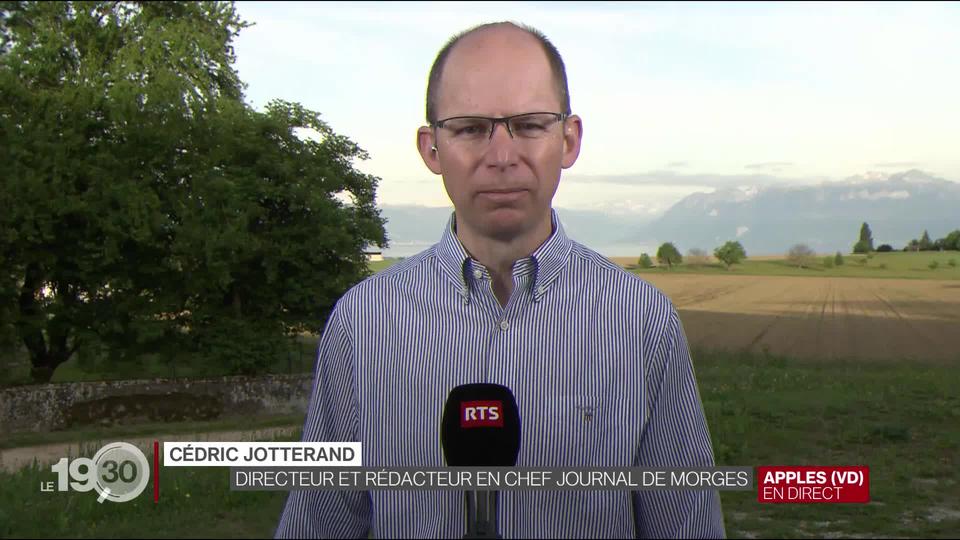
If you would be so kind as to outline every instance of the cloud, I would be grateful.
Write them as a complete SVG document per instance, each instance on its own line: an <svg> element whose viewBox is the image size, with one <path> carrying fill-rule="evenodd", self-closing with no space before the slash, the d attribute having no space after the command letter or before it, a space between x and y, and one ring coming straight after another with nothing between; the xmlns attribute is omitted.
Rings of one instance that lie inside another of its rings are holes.
<svg viewBox="0 0 960 540"><path fill-rule="evenodd" d="M744 168L754 170L761 170L765 171L778 172L784 168L794 166L794 162L776 161L771 162L764 162L748 164L744 166Z"/></svg>
<svg viewBox="0 0 960 540"><path fill-rule="evenodd" d="M768 174L734 174L730 175L706 173L679 174L673 171L665 170L656 170L642 173L611 175L590 175L572 174L563 176L564 182L579 183L602 183L632 186L661 186L707 188L733 188L741 186L794 185L809 185L831 180L827 177L785 177Z"/></svg>
<svg viewBox="0 0 960 540"><path fill-rule="evenodd" d="M715 217L719 215L719 213L717 209L712 209L709 213L708 215L711 217Z"/></svg>
<svg viewBox="0 0 960 540"><path fill-rule="evenodd" d="M903 161L899 162L881 162L873 164L873 166L881 168L908 169L917 168L923 167L923 163L912 161Z"/></svg>
<svg viewBox="0 0 960 540"><path fill-rule="evenodd" d="M858 191L851 191L845 195L841 196L841 200L863 199L873 201L883 199L905 199L910 198L910 193L904 190L890 191L886 190L871 192L865 189Z"/></svg>
<svg viewBox="0 0 960 540"><path fill-rule="evenodd" d="M745 226L738 226L736 232L736 237L739 238L748 232L749 232L749 227Z"/></svg>
<svg viewBox="0 0 960 540"><path fill-rule="evenodd" d="M667 164L667 168L677 168L686 167L690 165L691 164L687 161L674 161Z"/></svg>

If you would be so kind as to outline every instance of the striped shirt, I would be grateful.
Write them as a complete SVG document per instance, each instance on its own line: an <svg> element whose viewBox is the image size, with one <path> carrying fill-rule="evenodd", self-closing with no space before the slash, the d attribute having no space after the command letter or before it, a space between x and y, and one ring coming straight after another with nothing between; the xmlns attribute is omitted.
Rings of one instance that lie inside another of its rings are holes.
<svg viewBox="0 0 960 540"><path fill-rule="evenodd" d="M520 411L522 435L517 467L713 467L713 452L684 332L674 306L661 291L566 236L554 211L554 234L531 255L513 264L513 289L505 308L495 299L489 270L468 255L454 233L452 216L439 243L357 284L337 302L320 340L316 373L303 433L303 441L361 441L363 467L444 467L439 428L448 391L461 384L484 382L503 384L513 391ZM715 490L683 491L501 491L498 517L499 531L504 538L724 537L725 533L718 494ZM291 491L276 531L276 537L355 537L460 538L465 534L464 499L460 491Z"/></svg>

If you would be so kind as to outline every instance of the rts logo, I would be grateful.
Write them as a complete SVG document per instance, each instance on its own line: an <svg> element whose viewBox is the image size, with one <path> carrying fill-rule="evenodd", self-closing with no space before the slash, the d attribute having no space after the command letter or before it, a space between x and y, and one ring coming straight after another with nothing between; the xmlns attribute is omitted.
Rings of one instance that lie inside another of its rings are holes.
<svg viewBox="0 0 960 540"><path fill-rule="evenodd" d="M503 406L501 401L486 400L488 401L466 401L461 403L460 425L463 429L482 427L503 427L504 423L502 414Z"/></svg>

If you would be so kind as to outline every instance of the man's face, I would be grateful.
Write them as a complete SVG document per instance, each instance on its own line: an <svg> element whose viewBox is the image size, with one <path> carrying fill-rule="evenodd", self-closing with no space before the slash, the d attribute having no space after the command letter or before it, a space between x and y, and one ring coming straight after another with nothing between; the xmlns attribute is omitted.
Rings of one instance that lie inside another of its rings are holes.
<svg viewBox="0 0 960 540"><path fill-rule="evenodd" d="M503 240L509 240L549 224L551 201L557 189L561 170L573 165L579 152L581 131L580 119L574 116L563 122L553 123L541 138L529 139L516 136L512 139L504 124L496 124L491 139L464 145L446 128L421 128L418 134L418 145L425 163L434 173L442 174L446 190L455 207L458 231ZM503 117L532 112L561 112L561 104L546 54L536 39L514 28L495 27L470 35L459 42L447 58L440 83L436 108L438 120L461 116ZM436 144L437 152L430 150Z"/></svg>

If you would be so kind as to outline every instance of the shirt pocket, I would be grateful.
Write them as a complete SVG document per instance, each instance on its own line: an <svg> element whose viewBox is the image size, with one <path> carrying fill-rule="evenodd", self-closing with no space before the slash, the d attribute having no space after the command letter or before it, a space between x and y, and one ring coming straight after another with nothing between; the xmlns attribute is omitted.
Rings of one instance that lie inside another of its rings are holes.
<svg viewBox="0 0 960 540"><path fill-rule="evenodd" d="M623 400L607 397L583 395L568 395L560 397L554 416L555 433L557 433L561 458L560 466L573 467L577 466L588 467L629 466L631 461L629 449L625 446L624 433L623 418Z"/></svg>

